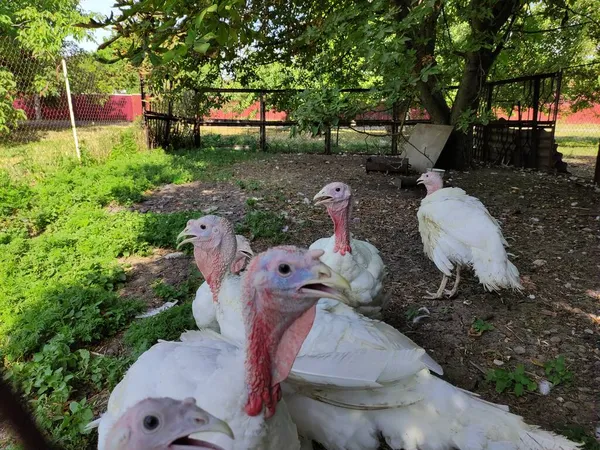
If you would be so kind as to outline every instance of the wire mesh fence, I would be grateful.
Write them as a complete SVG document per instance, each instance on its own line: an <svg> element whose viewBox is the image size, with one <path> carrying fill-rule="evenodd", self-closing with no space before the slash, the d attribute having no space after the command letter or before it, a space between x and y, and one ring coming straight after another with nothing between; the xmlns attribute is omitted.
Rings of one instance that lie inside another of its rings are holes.
<svg viewBox="0 0 600 450"><path fill-rule="evenodd" d="M593 178L600 139L600 93L597 88L597 65L585 65L563 70L561 93L555 130L555 143L562 158L567 164L566 170L573 175L587 179Z"/></svg>
<svg viewBox="0 0 600 450"><path fill-rule="evenodd" d="M371 91L366 89L344 89L340 91L349 103L360 105L357 111L350 115L341 114L316 132L297 132L299 123L295 114L302 91L291 89L245 89L207 88L203 90L175 90L168 84L156 87L143 97L143 102L150 146L162 146L166 148L203 147L231 147L239 149L256 149L275 152L347 152L375 154L380 153L397 153L402 144L398 141L417 123L426 123L430 121L428 116L421 108L415 107L403 109L396 105L387 105L383 100L367 101Z"/></svg>
<svg viewBox="0 0 600 450"><path fill-rule="evenodd" d="M9 38L0 38L0 141L20 143L40 140L50 132L69 130L73 127L81 128L105 125L130 123L142 114L140 94L131 92L131 86L138 86L137 73L131 73L128 81L122 87L118 85L120 80L111 80L110 74L106 71L99 70L99 63L89 54L73 49L65 51L63 55L36 55L28 51Z"/></svg>

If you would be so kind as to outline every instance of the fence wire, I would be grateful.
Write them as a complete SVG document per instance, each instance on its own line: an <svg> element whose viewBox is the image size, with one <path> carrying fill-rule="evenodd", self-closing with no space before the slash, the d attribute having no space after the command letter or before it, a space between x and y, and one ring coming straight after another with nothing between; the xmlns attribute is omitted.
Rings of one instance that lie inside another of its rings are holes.
<svg viewBox="0 0 600 450"><path fill-rule="evenodd" d="M48 131L71 129L71 121L69 104L62 64L63 57L66 65L70 88L72 111L77 128L132 122L136 117L141 115L141 99L139 94L126 94L125 89L110 83L110 76L100 70L91 55L78 51L66 52L62 55L40 56L30 53L12 39L0 37L0 141L25 142L41 140Z"/></svg>
<svg viewBox="0 0 600 450"><path fill-rule="evenodd" d="M562 158L567 164L566 170L571 174L586 179L593 178L600 139L600 91L590 94L586 84L593 84L596 79L597 73L579 72L587 67L563 71L562 93L555 130L555 141L557 145L557 151L562 154Z"/></svg>

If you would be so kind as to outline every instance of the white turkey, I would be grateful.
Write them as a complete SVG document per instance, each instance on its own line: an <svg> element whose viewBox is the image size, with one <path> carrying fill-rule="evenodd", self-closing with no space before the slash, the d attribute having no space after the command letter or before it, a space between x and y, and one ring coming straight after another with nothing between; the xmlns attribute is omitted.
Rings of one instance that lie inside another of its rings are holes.
<svg viewBox="0 0 600 450"><path fill-rule="evenodd" d="M366 318L344 304L323 299L318 302L314 323L283 386L284 399L301 436L319 442L328 449L373 450L378 449L380 434L393 449L417 449L483 448L496 449L571 449L577 446L563 438L537 429L524 423L520 418L507 412L507 408L477 399L475 395L454 387L431 374L429 369L441 373L441 367L412 341L387 324ZM213 267L225 267L234 254L232 227L225 218L206 216L187 225L186 234L197 236L188 240L203 257L201 270L210 271L212 281L230 277L225 271L215 272ZM221 325L223 335L237 342L245 337L235 332L241 325L240 309L241 299L228 296L228 302L219 306L229 310L228 320L235 319L237 326ZM194 342L194 335L185 333L181 340ZM226 281L216 285L226 286ZM536 445L535 438L542 444Z"/></svg>
<svg viewBox="0 0 600 450"><path fill-rule="evenodd" d="M443 188L443 177L437 172L431 171L421 175L416 183L425 185L427 192L417 213L419 228L425 253L443 274L442 282L436 294L428 292L428 298L441 298L444 293L450 298L456 294L460 280L460 270L462 266L472 267L484 288L490 291L508 288L519 291L523 289L520 281L518 269L509 260L505 248L508 244L504 238L499 224L477 198L468 195L461 188ZM454 267L456 267L456 277L452 290L444 290Z"/></svg>
<svg viewBox="0 0 600 450"><path fill-rule="evenodd" d="M349 229L352 203L352 194L349 186L340 182L336 182L326 185L314 198L315 204L325 206L333 222L334 228L334 236L319 239L311 245L309 249L321 249L325 251L322 261L347 279L351 285L352 291L348 293L349 297L357 303L359 312L373 318L381 318L381 309L386 299L383 289L383 283L386 273L386 269L377 248L368 242L351 238Z"/></svg>
<svg viewBox="0 0 600 450"><path fill-rule="evenodd" d="M218 332L220 331L219 324L216 318L216 312L214 304L214 297L209 285L205 280L198 289L192 305L192 313L198 329L211 329ZM254 254L248 240L243 235L236 235L236 241L237 247L236 256L229 266L231 275L235 281L237 290L239 291L239 274L245 267ZM227 292L227 286L222 290ZM182 241L178 247L186 242Z"/></svg>
<svg viewBox="0 0 600 450"><path fill-rule="evenodd" d="M300 449L296 427L290 418L284 402L278 403L281 398L280 384L287 376L301 346L311 327L315 314L315 306L319 298L328 297L341 301L347 301L341 292L349 287L346 281L319 261L322 251L301 250L294 247L278 247L261 254L252 260L247 269L242 287L244 327L247 338L243 348L209 330L187 332L187 342L160 342L149 349L130 367L125 376L111 394L106 412L99 420L99 449L106 450L106 434L127 409L146 397L168 397L178 400L193 397L200 407L227 422L233 431L236 439L231 443L234 450L243 449Z"/></svg>
<svg viewBox="0 0 600 450"><path fill-rule="evenodd" d="M242 310L240 277L231 274L227 269L236 252L233 225L225 218L212 215L189 221L181 236L189 236L182 243L193 243L196 264L209 284L213 293L218 300L213 304L222 335L241 344L245 341ZM397 330L384 322L367 318L348 305L324 298L317 304L317 316L313 327L302 347L299 355L313 355L367 348L383 350L422 350L424 363L436 373L443 374L442 368L415 343Z"/></svg>
<svg viewBox="0 0 600 450"><path fill-rule="evenodd" d="M175 400L171 398L149 398L142 400L128 409L119 419L108 433L106 449L111 450L174 450L201 449L224 450L210 442L198 439L206 433L221 433L233 439L234 435L227 423L220 420L197 406L194 398L187 398L183 400Z"/></svg>

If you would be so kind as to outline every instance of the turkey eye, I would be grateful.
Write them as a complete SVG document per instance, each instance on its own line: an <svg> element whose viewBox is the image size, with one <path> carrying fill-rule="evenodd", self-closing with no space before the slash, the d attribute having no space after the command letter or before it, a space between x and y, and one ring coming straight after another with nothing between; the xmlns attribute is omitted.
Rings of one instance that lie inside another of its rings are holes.
<svg viewBox="0 0 600 450"><path fill-rule="evenodd" d="M159 425L159 420L156 416L150 415L144 417L143 421L143 425L145 429L151 431L156 429Z"/></svg>
<svg viewBox="0 0 600 450"><path fill-rule="evenodd" d="M287 264L280 264L278 268L279 273L283 275L288 275L291 271L291 267Z"/></svg>
<svg viewBox="0 0 600 450"><path fill-rule="evenodd" d="M202 224L201 226L200 224L200 228L203 230L205 230L206 229L206 225Z"/></svg>
<svg viewBox="0 0 600 450"><path fill-rule="evenodd" d="M341 189L339 187L335 189L336 192L340 192Z"/></svg>

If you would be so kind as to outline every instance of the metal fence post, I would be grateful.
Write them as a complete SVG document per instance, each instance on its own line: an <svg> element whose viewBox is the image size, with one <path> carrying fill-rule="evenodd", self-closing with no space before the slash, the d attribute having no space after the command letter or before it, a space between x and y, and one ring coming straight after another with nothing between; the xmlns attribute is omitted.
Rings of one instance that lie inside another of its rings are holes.
<svg viewBox="0 0 600 450"><path fill-rule="evenodd" d="M266 108L264 98L264 92L261 91L260 94L260 128L259 147L262 152L266 152Z"/></svg>
<svg viewBox="0 0 600 450"><path fill-rule="evenodd" d="M65 83L69 112L72 129L75 147L77 159L81 161L81 156L78 139L76 128L73 108L71 95L69 82L68 78L66 62L63 57L62 64L63 72Z"/></svg>
<svg viewBox="0 0 600 450"><path fill-rule="evenodd" d="M391 131L392 135L391 148L391 155L398 155L398 133L399 107L397 102L394 102L392 109L392 122Z"/></svg>
<svg viewBox="0 0 600 450"><path fill-rule="evenodd" d="M534 81L533 92L533 99L532 103L533 111L531 135L532 141L532 151L530 155L529 162L529 167L534 168L538 168L538 161L539 139L538 121L539 111L540 91L540 87L541 81L540 77L535 77Z"/></svg>

